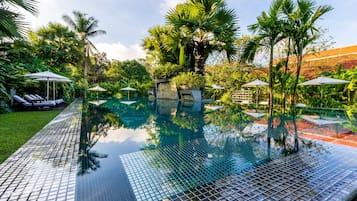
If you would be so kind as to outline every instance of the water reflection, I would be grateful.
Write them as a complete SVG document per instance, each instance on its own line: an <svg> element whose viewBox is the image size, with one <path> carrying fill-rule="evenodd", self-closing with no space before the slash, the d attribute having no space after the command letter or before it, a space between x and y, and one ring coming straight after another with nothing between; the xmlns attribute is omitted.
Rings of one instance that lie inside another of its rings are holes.
<svg viewBox="0 0 357 201"><path fill-rule="evenodd" d="M241 112L239 106L222 107L218 110L205 109L201 103L183 103L175 101L160 101L154 102L138 101L134 104L126 105L115 99L111 99L101 106L89 105L84 105L80 160L80 174L85 174L100 167L100 163L98 159L107 157L109 153L100 153L100 149L95 151L91 148L103 137L102 142L126 143L128 141L147 142L140 149L145 150L155 149L169 145L177 145L180 150L176 150L171 154L189 153L193 155L184 158L194 158L194 154L198 160L194 163L204 163L208 156L213 154L222 155L218 152L230 153L223 156L228 157L232 153L236 153L246 160L254 163L262 159L269 159L288 155L299 151L299 142L298 131L295 118L282 116L269 120L261 113ZM183 149L204 150L204 152L187 151ZM172 167L180 167L180 165L172 163ZM117 131L122 127L128 130ZM161 153L164 156L171 153ZM108 132L112 134L107 138ZM304 146L309 144L304 142Z"/></svg>
<svg viewBox="0 0 357 201"><path fill-rule="evenodd" d="M108 157L108 154L101 153L92 149L101 137L105 137L109 129L115 127L121 127L122 123L116 114L105 108L100 107L96 105L87 104L83 104L83 110L82 108L83 116L81 134L81 139L79 155L79 168L78 175L82 175L87 174L101 167L99 159Z"/></svg>

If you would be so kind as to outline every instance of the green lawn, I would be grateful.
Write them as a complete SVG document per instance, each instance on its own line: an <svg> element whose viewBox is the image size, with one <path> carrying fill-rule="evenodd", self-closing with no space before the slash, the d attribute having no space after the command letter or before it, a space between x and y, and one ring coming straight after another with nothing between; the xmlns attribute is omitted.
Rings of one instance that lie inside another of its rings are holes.
<svg viewBox="0 0 357 201"><path fill-rule="evenodd" d="M4 114L0 114L0 163L1 163L25 143L35 134L40 130L50 121L62 111L59 110L54 110L50 111L33 111L19 112L15 112Z"/></svg>

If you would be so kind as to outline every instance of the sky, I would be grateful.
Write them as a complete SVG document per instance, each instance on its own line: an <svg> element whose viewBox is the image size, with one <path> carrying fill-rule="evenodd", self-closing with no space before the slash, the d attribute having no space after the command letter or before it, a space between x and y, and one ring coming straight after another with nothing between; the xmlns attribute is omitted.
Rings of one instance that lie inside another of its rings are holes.
<svg viewBox="0 0 357 201"><path fill-rule="evenodd" d="M163 25L165 22L165 15L169 9L174 8L177 3L183 2L183 0L38 0L39 13L36 17L26 13L26 19L30 24L30 28L34 30L47 25L50 21L65 24L61 17L65 14L72 16L72 11L75 10L83 12L95 18L99 21L99 29L105 30L108 34L97 36L91 39L99 51L106 52L109 59L125 60L145 57L145 52L141 47L142 42L144 37L148 35L148 29L157 25ZM357 6L357 0L316 0L317 5L330 5L335 9L322 17L322 20L318 20L318 25L327 30L326 37L331 36L334 43L333 47L342 47L350 45L357 45L357 16L354 11ZM262 11L268 10L272 0L226 0L228 7L235 10L238 17L238 24L240 28L239 35L251 34L247 30L247 26L256 22L256 17L260 15Z"/></svg>

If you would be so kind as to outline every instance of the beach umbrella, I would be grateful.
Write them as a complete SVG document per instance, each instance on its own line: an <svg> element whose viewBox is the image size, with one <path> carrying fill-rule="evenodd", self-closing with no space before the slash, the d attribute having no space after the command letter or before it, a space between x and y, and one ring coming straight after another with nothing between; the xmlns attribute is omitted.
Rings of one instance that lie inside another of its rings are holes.
<svg viewBox="0 0 357 201"><path fill-rule="evenodd" d="M128 93L128 101L130 97L130 93L129 95L130 91L136 91L136 89L129 86L127 87L122 88L119 90L123 91L127 91Z"/></svg>
<svg viewBox="0 0 357 201"><path fill-rule="evenodd" d="M97 100L93 101L90 101L88 102L94 105L98 106L102 104L108 102L105 100Z"/></svg>
<svg viewBox="0 0 357 201"><path fill-rule="evenodd" d="M48 101L49 99L49 85L50 79L69 79L65 77L51 72L49 71L44 71L46 72L42 72L26 74L23 76L27 77L34 78L40 79L38 78L46 79L47 83L47 92L46 97Z"/></svg>
<svg viewBox="0 0 357 201"><path fill-rule="evenodd" d="M91 91L96 91L97 93L97 101L98 99L98 92L100 92L107 91L107 90L103 88L98 85L97 86L87 89Z"/></svg>
<svg viewBox="0 0 357 201"><path fill-rule="evenodd" d="M39 81L48 81L53 82L53 100L57 99L56 98L56 89L55 91L56 86L55 83L58 82L71 82L73 81L67 78L60 79L58 78L38 78L34 80Z"/></svg>
<svg viewBox="0 0 357 201"><path fill-rule="evenodd" d="M307 81L300 84L298 85L300 86L317 85L321 86L320 92L320 96L321 100L322 100L323 94L323 90L322 85L328 85L345 84L351 82L349 81L343 80L331 78L326 77L322 76L319 77L312 80ZM322 107L322 101L320 106Z"/></svg>
<svg viewBox="0 0 357 201"><path fill-rule="evenodd" d="M222 90L225 89L225 88L219 85L213 84L212 87L212 89Z"/></svg>
<svg viewBox="0 0 357 201"><path fill-rule="evenodd" d="M241 86L246 87L256 87L257 92L256 93L256 109L258 106L258 100L259 88L257 87L263 87L268 86L268 83L265 82L258 79L257 79L253 81L245 84Z"/></svg>

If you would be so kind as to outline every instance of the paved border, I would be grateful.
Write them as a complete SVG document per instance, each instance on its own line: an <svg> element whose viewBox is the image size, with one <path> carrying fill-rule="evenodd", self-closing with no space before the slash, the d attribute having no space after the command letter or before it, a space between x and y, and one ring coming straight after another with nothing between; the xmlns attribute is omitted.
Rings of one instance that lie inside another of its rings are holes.
<svg viewBox="0 0 357 201"><path fill-rule="evenodd" d="M75 200L75 195L76 177L81 125L82 111L82 101L77 99L19 149L0 165L0 201L7 200Z"/></svg>

